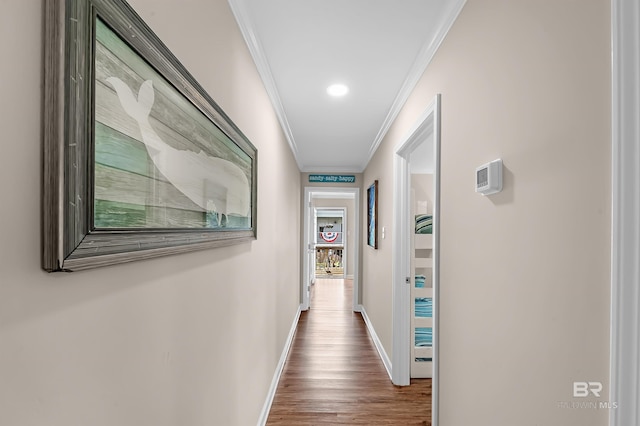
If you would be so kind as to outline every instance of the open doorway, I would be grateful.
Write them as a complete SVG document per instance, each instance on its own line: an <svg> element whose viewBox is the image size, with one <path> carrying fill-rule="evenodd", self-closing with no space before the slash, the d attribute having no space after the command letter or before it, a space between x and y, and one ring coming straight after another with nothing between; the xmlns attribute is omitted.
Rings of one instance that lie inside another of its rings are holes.
<svg viewBox="0 0 640 426"><path fill-rule="evenodd" d="M426 136L420 145L410 154L409 165L409 187L410 191L409 202L410 219L414 220L410 233L410 327L410 379L433 378L433 211L435 190L434 181L433 133Z"/></svg>
<svg viewBox="0 0 640 426"><path fill-rule="evenodd" d="M302 301L302 310L308 310L310 306L310 292L317 278L325 279L334 276L353 281L352 310L360 312L359 253L360 203L358 188L305 187L304 202L303 262Z"/></svg>
<svg viewBox="0 0 640 426"><path fill-rule="evenodd" d="M346 275L353 266L353 262L349 262L348 240L347 211L347 207L315 207L314 209L316 216L316 233L315 242L316 246L315 273L315 278L340 279L344 279Z"/></svg>
<svg viewBox="0 0 640 426"><path fill-rule="evenodd" d="M440 95L437 95L394 151L394 209L393 308L392 382L400 386L409 385L412 374L412 367L419 363L418 375L432 377L432 423L437 425L438 369L439 246L440 146ZM411 188L412 163L415 174L429 175L419 184L414 183L413 198ZM424 238L415 238L418 234L429 235ZM420 306L415 302L420 298ZM418 190L416 184L422 188Z"/></svg>

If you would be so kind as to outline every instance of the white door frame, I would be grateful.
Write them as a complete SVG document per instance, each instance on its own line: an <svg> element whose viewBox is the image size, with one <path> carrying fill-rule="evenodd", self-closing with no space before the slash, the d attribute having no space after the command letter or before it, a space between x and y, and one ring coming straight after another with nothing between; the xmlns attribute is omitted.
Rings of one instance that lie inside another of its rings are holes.
<svg viewBox="0 0 640 426"><path fill-rule="evenodd" d="M611 14L612 70L612 231L611 260L610 389L609 401L618 403L618 408L610 410L610 426L640 425L640 407L638 403L640 395L640 272L638 261L640 257L640 36L640 6L637 0L612 0Z"/></svg>
<svg viewBox="0 0 640 426"><path fill-rule="evenodd" d="M402 386L410 384L410 348L411 342L410 319L411 312L410 289L406 280L411 276L410 265L410 243L412 224L410 220L410 206L409 157L412 151L432 135L433 137L435 167L434 174L433 244L433 369L432 390L433 400L432 422L435 426L437 419L438 369L439 335L438 331L439 295L439 246L440 170L440 97L438 93L406 136L394 149L394 219L392 272L393 276L393 327L392 380L394 384Z"/></svg>
<svg viewBox="0 0 640 426"><path fill-rule="evenodd" d="M347 234L348 230L347 225L347 209L344 207L317 207L314 209L317 217L321 217L323 216L318 216L318 212L323 211L332 211L339 215L342 219L342 241L341 245L343 246L342 252L344 277L346 280L347 276L347 270L346 266L354 267L351 265L347 265L346 261L348 252L347 249L347 241L348 243Z"/></svg>
<svg viewBox="0 0 640 426"><path fill-rule="evenodd" d="M347 198L353 198L355 209L354 213L355 223L350 225L353 231L353 237L355 242L353 255L354 259L353 270L353 312L361 312L362 308L359 299L359 292L360 284L359 269L360 225L361 221L360 214L360 189L355 187L342 188L322 187L304 187L303 210L303 279L301 283L301 310L309 310L310 301L306 286L311 285L307 281L310 274L309 270L310 266L308 251L310 242L309 239L310 232L309 227L313 225L310 222L312 202L311 201L314 195L322 194L326 196L332 193L336 193L342 195L351 195Z"/></svg>

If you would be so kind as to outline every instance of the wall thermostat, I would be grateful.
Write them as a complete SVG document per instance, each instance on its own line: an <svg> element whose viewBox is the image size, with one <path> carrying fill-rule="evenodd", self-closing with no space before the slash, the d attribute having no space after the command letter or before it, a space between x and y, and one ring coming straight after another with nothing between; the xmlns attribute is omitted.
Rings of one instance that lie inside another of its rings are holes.
<svg viewBox="0 0 640 426"><path fill-rule="evenodd" d="M489 195L502 191L502 169L503 167L501 158L480 166L476 170L476 187L475 191L484 195Z"/></svg>

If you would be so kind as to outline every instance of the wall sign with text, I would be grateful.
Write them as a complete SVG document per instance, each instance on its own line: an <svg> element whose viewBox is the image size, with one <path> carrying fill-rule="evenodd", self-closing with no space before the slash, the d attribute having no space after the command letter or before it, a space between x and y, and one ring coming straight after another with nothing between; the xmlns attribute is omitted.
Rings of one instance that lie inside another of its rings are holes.
<svg viewBox="0 0 640 426"><path fill-rule="evenodd" d="M332 183L355 183L355 175L340 175L318 174L310 174L309 177L309 182Z"/></svg>

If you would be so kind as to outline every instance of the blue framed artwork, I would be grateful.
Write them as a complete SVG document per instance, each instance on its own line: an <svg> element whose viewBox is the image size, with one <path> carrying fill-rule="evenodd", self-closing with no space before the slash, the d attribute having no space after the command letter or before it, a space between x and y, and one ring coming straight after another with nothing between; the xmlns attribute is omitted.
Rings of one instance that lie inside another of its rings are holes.
<svg viewBox="0 0 640 426"><path fill-rule="evenodd" d="M378 182L376 179L373 184L367 189L367 244L375 249L378 249L377 226L377 213L378 186Z"/></svg>

